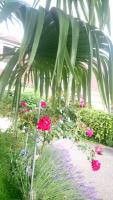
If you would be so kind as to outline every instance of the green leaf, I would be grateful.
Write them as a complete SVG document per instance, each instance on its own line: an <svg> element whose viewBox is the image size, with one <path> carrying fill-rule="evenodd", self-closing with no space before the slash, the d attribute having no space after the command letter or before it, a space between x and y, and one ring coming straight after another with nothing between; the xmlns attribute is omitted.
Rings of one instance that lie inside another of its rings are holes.
<svg viewBox="0 0 113 200"><path fill-rule="evenodd" d="M19 54L19 50L17 50L14 55L13 57L12 55L12 57L6 66L0 77L0 96L1 98L3 91L4 93L5 88L8 84L8 82L10 78L12 72L17 62Z"/></svg>
<svg viewBox="0 0 113 200"><path fill-rule="evenodd" d="M31 65L33 62L38 48L39 44L42 31L44 22L45 14L45 9L41 7L40 7L38 11L37 19L36 26L36 31L35 32L34 39L31 52L30 54L29 63L27 64Z"/></svg>

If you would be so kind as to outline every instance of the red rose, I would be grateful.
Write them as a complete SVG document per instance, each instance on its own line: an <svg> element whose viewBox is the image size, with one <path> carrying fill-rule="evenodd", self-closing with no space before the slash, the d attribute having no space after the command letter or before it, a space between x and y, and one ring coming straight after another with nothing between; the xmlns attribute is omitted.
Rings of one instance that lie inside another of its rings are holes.
<svg viewBox="0 0 113 200"><path fill-rule="evenodd" d="M27 107L27 103L25 101L21 101L21 106L23 107Z"/></svg>
<svg viewBox="0 0 113 200"><path fill-rule="evenodd" d="M93 171L96 171L100 169L101 163L97 160L92 160L91 164L92 166Z"/></svg>
<svg viewBox="0 0 113 200"><path fill-rule="evenodd" d="M46 102L45 101L41 101L41 107L44 108L47 106Z"/></svg>
<svg viewBox="0 0 113 200"><path fill-rule="evenodd" d="M37 129L43 131L50 131L51 127L51 119L47 116L43 116L45 117L41 117L37 123Z"/></svg>

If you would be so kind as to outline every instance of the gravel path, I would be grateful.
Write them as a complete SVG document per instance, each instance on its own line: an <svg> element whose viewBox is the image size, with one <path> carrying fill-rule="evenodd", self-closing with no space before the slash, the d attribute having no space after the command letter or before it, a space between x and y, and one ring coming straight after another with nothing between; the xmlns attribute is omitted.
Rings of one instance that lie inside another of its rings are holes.
<svg viewBox="0 0 113 200"><path fill-rule="evenodd" d="M101 162L101 168L99 171L93 172L91 166L90 162L87 160L86 156L82 151L78 150L77 146L70 141L66 139L62 140L56 141L54 145L59 149L62 151L66 150L66 151L68 150L71 160L72 163L75 168L78 167L82 173L85 178L85 182L89 185L89 184L93 185L96 191L97 197L98 200L113 200L113 149L108 147L104 147L104 151L103 155L97 155L97 159Z"/></svg>

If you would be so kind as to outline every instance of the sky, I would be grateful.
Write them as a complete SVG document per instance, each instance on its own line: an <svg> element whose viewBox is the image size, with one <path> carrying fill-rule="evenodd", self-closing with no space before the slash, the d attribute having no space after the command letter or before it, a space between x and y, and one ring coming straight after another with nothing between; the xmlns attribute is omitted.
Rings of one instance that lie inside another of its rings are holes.
<svg viewBox="0 0 113 200"><path fill-rule="evenodd" d="M21 41L23 36L23 30L22 25L20 25L16 23L12 24L11 22L8 22L8 28L5 23L0 24L0 35L4 35L9 36L16 38L17 38L18 41ZM110 0L111 17L111 39L113 42L113 22L112 24L113 20L113 0ZM25 1L31 5L33 4L34 0L23 0ZM46 0L41 0L41 1L40 5L44 7L45 5ZM54 6L54 5L56 1L57 0L53 0L55 1L52 1L52 3L51 7ZM107 33L105 29L106 35Z"/></svg>

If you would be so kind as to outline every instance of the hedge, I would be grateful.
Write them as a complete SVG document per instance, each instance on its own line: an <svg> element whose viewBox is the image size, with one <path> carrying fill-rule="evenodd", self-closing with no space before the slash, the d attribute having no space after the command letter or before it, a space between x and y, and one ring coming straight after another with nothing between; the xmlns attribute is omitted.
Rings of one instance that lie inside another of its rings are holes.
<svg viewBox="0 0 113 200"><path fill-rule="evenodd" d="M99 111L91 109L85 108L81 109L80 108L79 114L81 118L81 121L85 123L86 125L94 130L94 135L93 137L95 141L109 146L113 146L113 115L110 115L106 113Z"/></svg>

